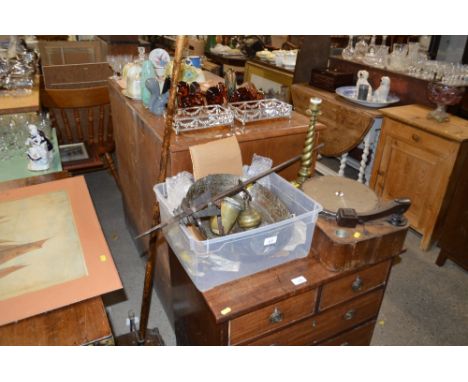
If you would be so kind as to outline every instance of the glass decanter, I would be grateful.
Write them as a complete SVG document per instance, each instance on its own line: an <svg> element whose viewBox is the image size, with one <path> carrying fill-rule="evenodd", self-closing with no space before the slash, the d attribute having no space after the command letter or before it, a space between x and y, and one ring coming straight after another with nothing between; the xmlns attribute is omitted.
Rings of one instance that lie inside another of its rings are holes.
<svg viewBox="0 0 468 382"><path fill-rule="evenodd" d="M439 122L448 121L449 115L446 111L446 107L449 105L454 105L461 101L464 91L464 87L448 85L438 81L431 81L428 85L428 91L427 95L429 100L437 105L436 109L435 109L428 114L428 118L432 118Z"/></svg>
<svg viewBox="0 0 468 382"><path fill-rule="evenodd" d="M387 36L383 34L382 39L380 46L379 45L376 52L377 60L376 65L374 66L381 68L385 68L389 51L389 47L386 44Z"/></svg>
<svg viewBox="0 0 468 382"><path fill-rule="evenodd" d="M343 59L347 60L351 60L353 59L354 51L355 51L353 45L353 37L351 34L349 37L348 45L343 49L342 54Z"/></svg>
<svg viewBox="0 0 468 382"><path fill-rule="evenodd" d="M368 43L366 42L367 36L361 36L360 35L359 40L356 44L354 53L353 55L353 59L357 61L362 61L364 58L368 50Z"/></svg>
<svg viewBox="0 0 468 382"><path fill-rule="evenodd" d="M376 35L373 35L371 38L368 48L369 51L372 47L374 50L375 53L377 51L376 40Z"/></svg>
<svg viewBox="0 0 468 382"><path fill-rule="evenodd" d="M363 60L364 63L370 66L376 66L378 62L377 49L377 47L375 43L376 39L376 38L375 34L371 39L367 52L364 57Z"/></svg>
<svg viewBox="0 0 468 382"><path fill-rule="evenodd" d="M406 44L394 43L392 53L388 56L389 61L388 66L389 69L400 72L406 71L407 67L407 61L408 45Z"/></svg>

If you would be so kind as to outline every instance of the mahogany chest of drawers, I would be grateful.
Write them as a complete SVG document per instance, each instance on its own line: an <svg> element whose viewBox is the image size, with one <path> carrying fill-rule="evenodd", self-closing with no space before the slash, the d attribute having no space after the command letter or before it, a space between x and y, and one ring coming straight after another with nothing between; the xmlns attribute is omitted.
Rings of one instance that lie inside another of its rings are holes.
<svg viewBox="0 0 468 382"><path fill-rule="evenodd" d="M331 272L321 265L312 250L308 257L290 262L274 268L217 287L202 293L197 290L173 253L169 254L172 296L172 311L177 342L178 345L369 345L385 290L393 259L387 258L377 263L342 272Z"/></svg>

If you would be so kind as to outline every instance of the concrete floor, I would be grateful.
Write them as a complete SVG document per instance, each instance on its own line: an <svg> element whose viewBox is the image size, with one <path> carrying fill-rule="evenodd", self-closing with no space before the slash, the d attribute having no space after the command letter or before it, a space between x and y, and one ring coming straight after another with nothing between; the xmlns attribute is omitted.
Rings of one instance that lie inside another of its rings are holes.
<svg viewBox="0 0 468 382"><path fill-rule="evenodd" d="M410 230L405 243L407 252L401 256L401 261L393 267L371 345L468 345L468 273L448 260L443 268L438 267L434 263L439 251L437 247L428 252L421 252L418 248L421 236ZM124 292L114 294L106 298L107 311L116 336L128 332L127 320L129 309L139 316L144 275L144 260L140 258L127 229L123 212L121 195L112 178L107 172L101 171L87 174L86 179L102 227L124 286ZM158 327L166 345L175 345L175 336L157 296L153 293L149 327Z"/></svg>

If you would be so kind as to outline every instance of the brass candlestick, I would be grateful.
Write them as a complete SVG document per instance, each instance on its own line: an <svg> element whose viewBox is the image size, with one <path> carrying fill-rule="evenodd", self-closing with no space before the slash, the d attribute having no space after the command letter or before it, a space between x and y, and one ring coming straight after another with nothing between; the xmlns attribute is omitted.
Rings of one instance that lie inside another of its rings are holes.
<svg viewBox="0 0 468 382"><path fill-rule="evenodd" d="M307 133L302 156L301 157L301 166L298 172L297 178L290 183L297 188L301 188L303 183L311 176L311 168L313 153L313 149L315 138L315 129L318 118L320 114L320 106L323 100L314 97L310 99L310 108L307 113L310 113L311 117Z"/></svg>

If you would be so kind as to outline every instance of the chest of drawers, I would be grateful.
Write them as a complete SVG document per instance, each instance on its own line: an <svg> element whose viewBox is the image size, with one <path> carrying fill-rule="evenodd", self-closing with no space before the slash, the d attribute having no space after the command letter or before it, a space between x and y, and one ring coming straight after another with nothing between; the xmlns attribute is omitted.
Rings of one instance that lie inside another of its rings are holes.
<svg viewBox="0 0 468 382"><path fill-rule="evenodd" d="M331 272L321 265L312 250L309 256L217 287L202 293L197 290L173 253L169 253L171 276L171 285L173 297L172 310L175 331L178 345L364 345L369 345L390 271L393 258L388 258L374 264L364 266L345 272Z"/></svg>

